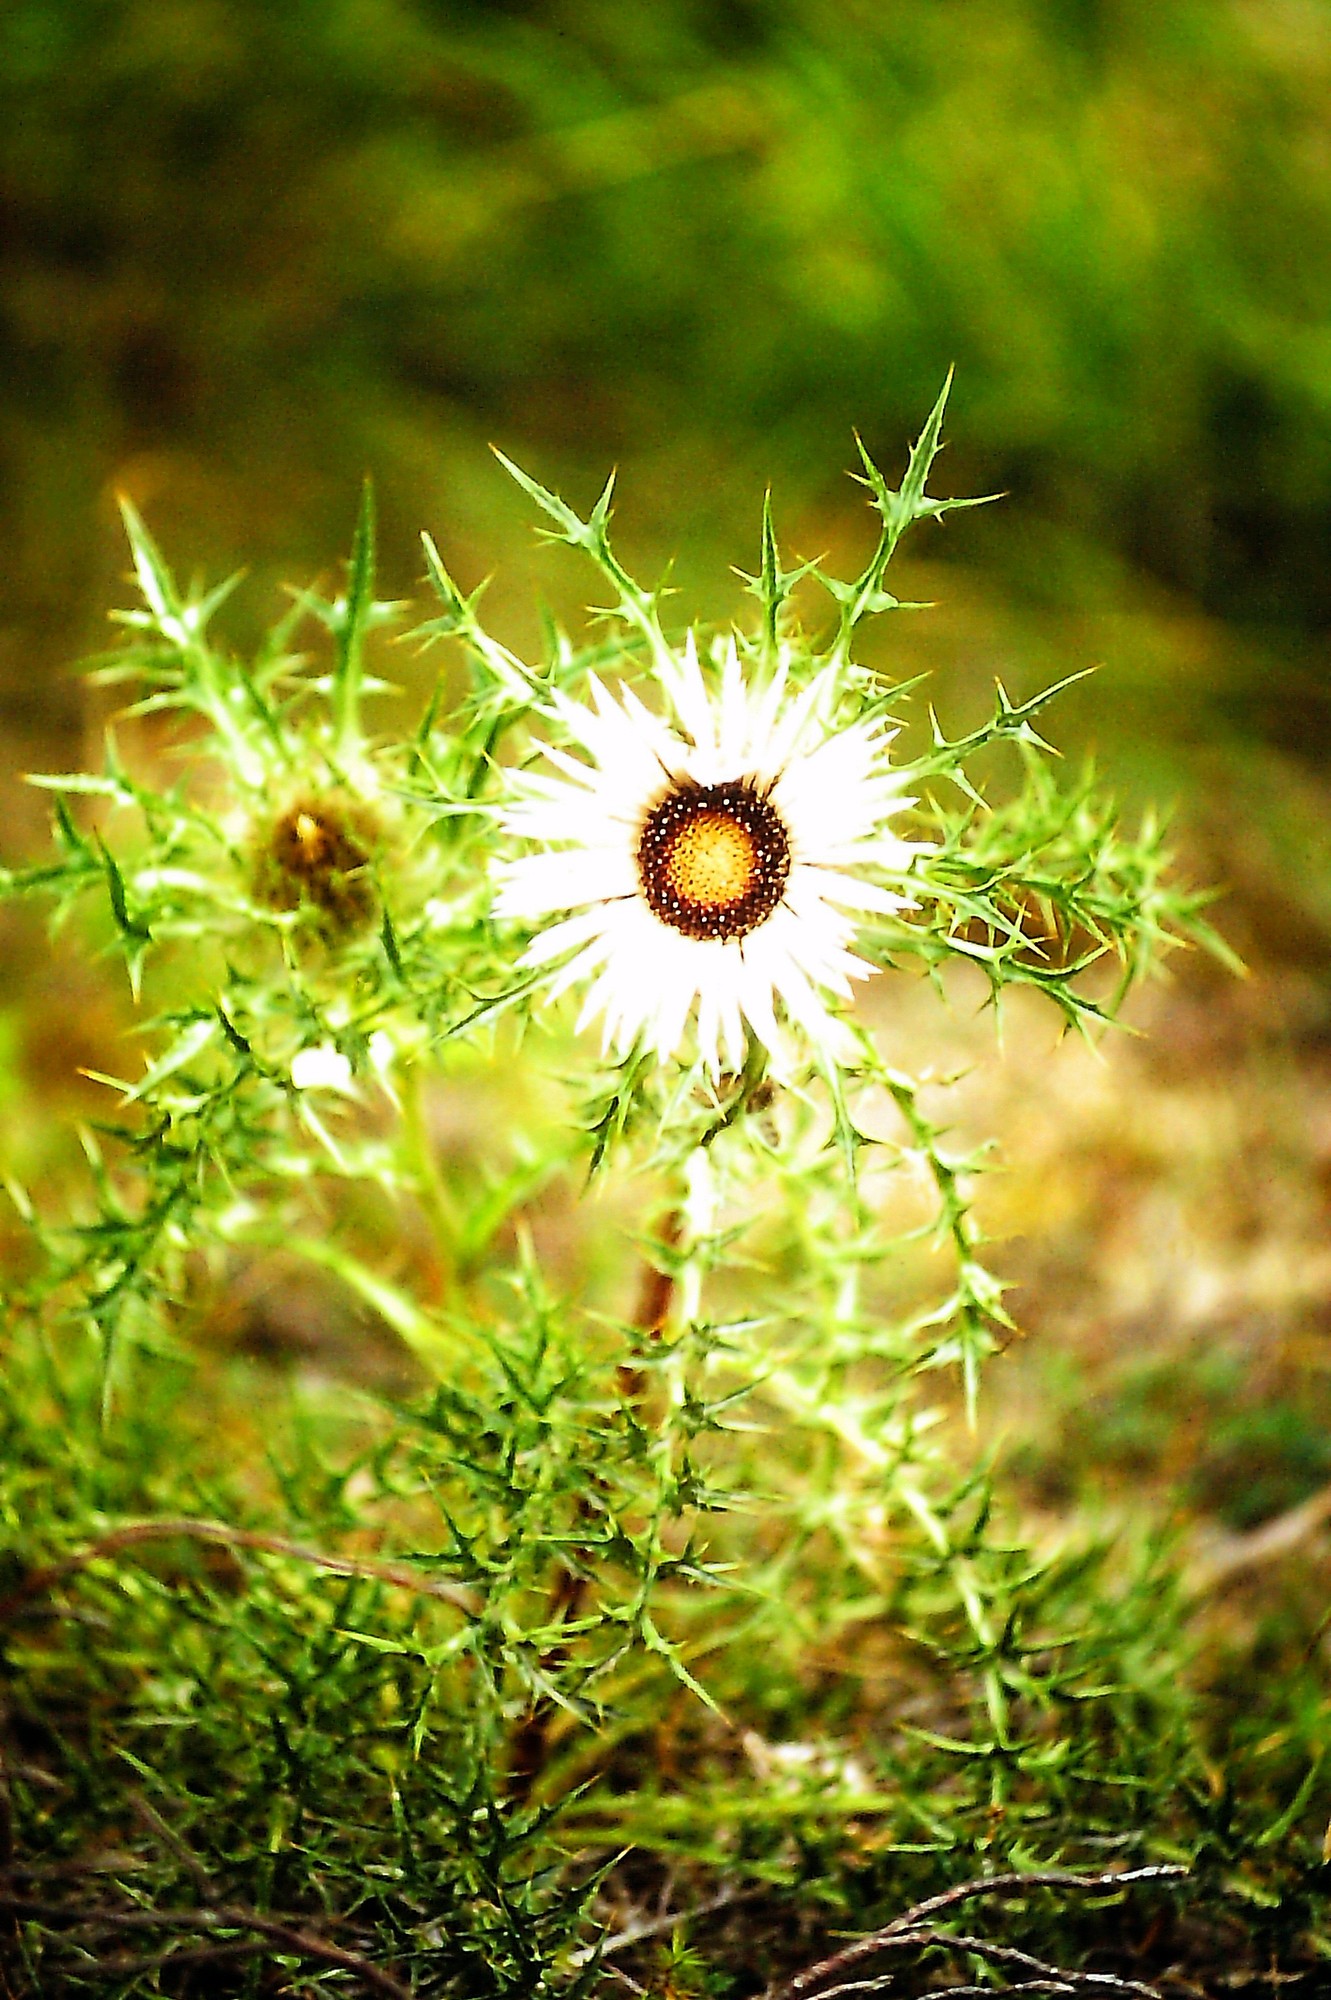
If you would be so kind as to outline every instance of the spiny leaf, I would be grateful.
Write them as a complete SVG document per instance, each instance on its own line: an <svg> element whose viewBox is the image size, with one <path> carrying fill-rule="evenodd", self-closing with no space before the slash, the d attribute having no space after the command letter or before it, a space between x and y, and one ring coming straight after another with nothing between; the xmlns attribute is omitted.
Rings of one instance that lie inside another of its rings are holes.
<svg viewBox="0 0 1331 2000"><path fill-rule="evenodd" d="M804 576L816 573L816 561L806 561L787 571L782 566L774 527L770 488L765 492L762 517L759 573L754 577L740 569L735 572L743 579L750 594L758 599L763 608L764 620L763 635L765 655L770 662L775 656L778 648L781 619L785 605Z"/></svg>
<svg viewBox="0 0 1331 2000"><path fill-rule="evenodd" d="M614 587L620 602L605 613L635 628L649 648L659 672L668 677L674 670L673 656L661 630L657 606L661 591L648 592L626 571L611 547L608 531L615 477L612 471L586 522L565 501L527 474L495 446L490 447L506 471L557 525L554 531L545 531L552 539L562 541L589 554Z"/></svg>
<svg viewBox="0 0 1331 2000"><path fill-rule="evenodd" d="M1048 754L1056 754L1031 726L1031 718L1064 691L1095 672L1095 668L1081 668L1022 702L1014 705L1000 681L995 682L995 708L990 720L958 739L947 739L934 712L930 714L935 747L933 752L902 767L909 782L940 773L951 777L973 799L984 804L965 777L964 760L991 743L1014 739Z"/></svg>
<svg viewBox="0 0 1331 2000"><path fill-rule="evenodd" d="M152 1097L163 1082L195 1059L213 1038L219 1024L215 1015L195 1019L186 1025L175 1042L157 1062L151 1066L139 1083L125 1092L124 1102L128 1104Z"/></svg>
<svg viewBox="0 0 1331 2000"><path fill-rule="evenodd" d="M475 610L490 581L486 577L469 596L463 594L446 568L431 536L423 531L421 538L429 582L446 609L443 617L423 622L416 630L427 646L439 638L458 638L465 643L485 675L482 692L497 691L519 714L544 701L545 691L541 681L516 655L485 631Z"/></svg>
<svg viewBox="0 0 1331 2000"><path fill-rule="evenodd" d="M160 629L182 639L186 636L181 625L182 604L170 570L137 510L126 496L120 496L119 506L131 549L136 575L143 598Z"/></svg>
<svg viewBox="0 0 1331 2000"><path fill-rule="evenodd" d="M129 908L123 875L118 864L98 833L97 841L107 882L109 899L116 924L124 935L147 942L151 942L151 932L141 920L132 915Z"/></svg>
<svg viewBox="0 0 1331 2000"><path fill-rule="evenodd" d="M589 519L585 521L559 496L542 485L507 456L499 447L491 445L492 452L508 474L557 526L551 538L591 551L604 539L615 475L611 473Z"/></svg>
<svg viewBox="0 0 1331 2000"><path fill-rule="evenodd" d="M943 500L927 495L925 483L940 447L943 417L953 377L951 368L917 442L913 445L900 489L892 489L856 433L856 444L865 473L854 476L869 489L882 524L878 542L866 568L849 584L816 570L819 580L841 606L841 617L830 655L834 661L846 661L855 627L866 617L894 609L923 608L907 604L882 588L882 577L906 528L919 519L940 519L949 511L987 504L997 496Z"/></svg>

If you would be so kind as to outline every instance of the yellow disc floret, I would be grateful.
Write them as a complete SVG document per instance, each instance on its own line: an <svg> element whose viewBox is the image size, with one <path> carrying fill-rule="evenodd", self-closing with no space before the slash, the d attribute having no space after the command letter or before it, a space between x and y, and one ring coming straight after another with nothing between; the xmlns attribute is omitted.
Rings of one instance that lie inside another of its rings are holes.
<svg viewBox="0 0 1331 2000"><path fill-rule="evenodd" d="M789 833L778 811L758 787L746 779L706 787L684 780L674 783L648 810L638 836L635 860L643 897L654 916L671 928L698 941L742 938L767 920L779 904L791 867Z"/></svg>
<svg viewBox="0 0 1331 2000"><path fill-rule="evenodd" d="M758 863L757 847L751 832L732 817L719 812L706 812L679 829L664 860L664 871L670 888L686 903L724 909L743 899L752 887Z"/></svg>

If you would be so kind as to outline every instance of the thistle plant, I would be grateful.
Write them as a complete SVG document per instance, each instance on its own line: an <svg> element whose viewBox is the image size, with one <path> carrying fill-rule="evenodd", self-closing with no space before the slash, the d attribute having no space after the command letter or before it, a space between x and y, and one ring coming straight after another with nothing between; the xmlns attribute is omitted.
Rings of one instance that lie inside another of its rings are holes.
<svg viewBox="0 0 1331 2000"><path fill-rule="evenodd" d="M1000 689L983 725L899 755L895 730L917 692L856 659L866 622L903 609L886 578L905 530L980 502L931 496L946 390L894 488L860 449L878 540L858 577L784 560L766 508L750 620L722 636L676 630L612 549L609 484L586 518L504 460L557 539L591 559L610 598L583 644L557 629L534 665L491 634L426 537L430 617L376 597L373 497L366 490L342 593L301 592L251 662L214 636L230 587L183 592L133 508L124 508L139 598L96 680L131 691L100 772L53 776L55 856L5 877L122 963L143 1018L143 1073L104 1078L109 1113L83 1137L90 1178L75 1216L11 1187L41 1253L13 1290L6 1413L12 1696L42 1744L9 1778L9 1815L42 1863L4 1898L22 1978L145 1993L201 1964L245 1992L274 1964L306 1990L497 1994L590 1990L625 1943L604 1936L644 1880L667 1899L627 1937L666 1936L683 1911L791 1896L865 1927L912 1894L1004 1867L1030 1879L1027 1915L1061 1882L1109 1892L1221 1847L1171 1650L1172 1583L1149 1565L1117 1599L1094 1549L1034 1558L999 1515L967 1434L985 1359L1013 1330L971 1201L982 1158L951 1147L932 1085L906 1074L854 1004L916 971L978 966L993 996L1033 987L1074 1031L1097 1034L1170 944L1217 944L1151 820L1129 832L1085 776L1060 786L1039 723L1058 687L1019 703ZM393 1333L422 1386L394 1403L359 1389L281 1417L239 1462L221 1466L190 1403L195 1334L245 1276L281 1264ZM940 1296L894 1309L892 1187L901 1175L932 1190L924 1233L949 1262ZM436 690L406 731L387 725L389 630L440 656ZM452 1099L481 1090L485 1128L450 1156L440 1122ZM1006 750L1012 778L989 803L974 760ZM77 1888L88 1850L108 1854L93 1907ZM48 1790L76 1784L82 1816L54 1811Z"/></svg>

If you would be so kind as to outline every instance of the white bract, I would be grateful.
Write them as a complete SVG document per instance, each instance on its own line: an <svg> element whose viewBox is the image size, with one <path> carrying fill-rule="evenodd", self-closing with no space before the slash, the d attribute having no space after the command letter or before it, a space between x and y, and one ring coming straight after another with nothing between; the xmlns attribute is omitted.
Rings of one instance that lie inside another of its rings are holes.
<svg viewBox="0 0 1331 2000"><path fill-rule="evenodd" d="M296 1090L327 1089L345 1093L353 1089L353 1074L349 1059L329 1042L303 1048L292 1058L291 1077Z"/></svg>
<svg viewBox="0 0 1331 2000"><path fill-rule="evenodd" d="M896 913L912 901L904 880L918 847L887 830L887 819L911 804L886 758L892 732L877 720L837 726L838 676L826 669L796 693L783 666L763 680L747 680L732 641L723 655L716 688L708 688L691 635L683 651L660 668L672 714L657 716L625 685L612 692L592 675L590 705L555 695L557 720L587 761L551 744L542 747L548 769L517 774L501 823L542 850L498 867L497 915L532 923L556 917L530 942L521 961L526 968L551 968L549 996L588 983L578 1028L600 1016L605 1049L623 1057L639 1042L666 1058L679 1051L695 1008L697 1053L713 1078L744 1063L748 1028L782 1065L788 1059L778 1012L833 1059L844 1054L849 1040L828 1003L850 997L850 983L875 969L848 947L865 915Z"/></svg>

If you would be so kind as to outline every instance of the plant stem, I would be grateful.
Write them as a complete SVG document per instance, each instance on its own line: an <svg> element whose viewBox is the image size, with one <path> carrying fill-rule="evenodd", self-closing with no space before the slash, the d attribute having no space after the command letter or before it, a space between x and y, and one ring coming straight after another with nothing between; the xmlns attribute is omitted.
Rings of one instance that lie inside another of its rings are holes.
<svg viewBox="0 0 1331 2000"><path fill-rule="evenodd" d="M426 1115L422 1065L415 1064L405 1065L400 1094L402 1109L402 1130L405 1159L422 1209L430 1225L432 1237L439 1254L439 1268L445 1292L455 1292L458 1282L457 1250L459 1231L455 1209L437 1161Z"/></svg>
<svg viewBox="0 0 1331 2000"><path fill-rule="evenodd" d="M638 1296L632 1324L649 1342L658 1343L668 1322L677 1292L677 1275L671 1264L683 1237L683 1212L675 1207L665 1218L658 1240L667 1257L665 1264L658 1263L648 1256L644 1256L639 1279ZM621 1363L616 1371L617 1386L635 1414L640 1414L647 1387L647 1371L632 1363Z"/></svg>

